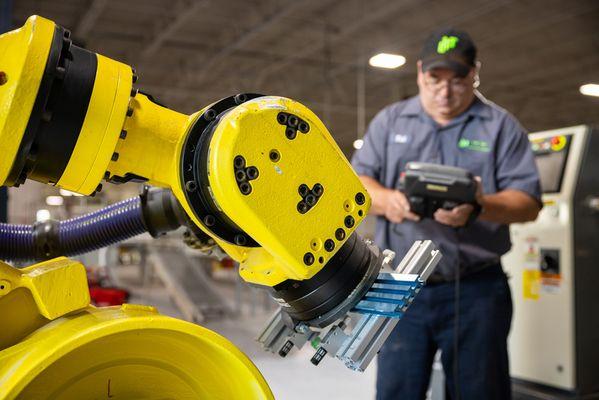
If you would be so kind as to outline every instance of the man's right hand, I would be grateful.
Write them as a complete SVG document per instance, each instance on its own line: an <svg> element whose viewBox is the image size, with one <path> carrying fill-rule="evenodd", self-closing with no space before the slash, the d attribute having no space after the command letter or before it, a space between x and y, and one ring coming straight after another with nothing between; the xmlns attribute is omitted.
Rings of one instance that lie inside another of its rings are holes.
<svg viewBox="0 0 599 400"><path fill-rule="evenodd" d="M410 211L409 201L404 194L397 190L388 189L384 193L384 201L385 205L384 210L384 216L390 221L394 223L402 223L405 219L413 221L419 221L420 217L416 214Z"/></svg>

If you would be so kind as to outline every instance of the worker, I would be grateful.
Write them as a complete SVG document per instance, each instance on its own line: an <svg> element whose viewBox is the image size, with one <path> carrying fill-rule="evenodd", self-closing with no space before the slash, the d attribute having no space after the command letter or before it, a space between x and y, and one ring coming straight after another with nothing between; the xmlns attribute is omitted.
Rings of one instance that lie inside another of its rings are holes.
<svg viewBox="0 0 599 400"><path fill-rule="evenodd" d="M463 31L450 28L436 31L425 41L417 65L418 95L387 106L373 118L365 135L363 145L353 156L352 164L373 199L371 213L377 216L375 240L380 247L392 249L401 259L415 240L431 239L440 249L444 257L412 306L400 321L378 356L377 399L424 399L428 388L433 360L439 349L448 392L452 399L511 399L507 344L512 314L512 301L507 279L499 259L511 248L508 224L535 220L541 207L539 176L525 131L513 115L483 97L478 91L480 63L476 59L477 50L469 35ZM410 211L409 201L398 188L399 177L409 161L429 162L465 168L477 177L478 187L477 200L482 209L475 221L466 224L475 207L469 204L460 205L450 210L438 209L433 218L422 218Z"/></svg>

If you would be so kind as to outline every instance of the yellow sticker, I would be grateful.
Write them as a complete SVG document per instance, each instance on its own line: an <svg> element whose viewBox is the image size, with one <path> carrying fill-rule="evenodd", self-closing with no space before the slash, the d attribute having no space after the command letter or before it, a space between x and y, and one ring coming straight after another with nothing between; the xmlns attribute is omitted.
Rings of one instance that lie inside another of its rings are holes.
<svg viewBox="0 0 599 400"><path fill-rule="evenodd" d="M525 299L538 300L540 291L540 277L541 275L539 270L535 270L525 269L523 272L523 296Z"/></svg>

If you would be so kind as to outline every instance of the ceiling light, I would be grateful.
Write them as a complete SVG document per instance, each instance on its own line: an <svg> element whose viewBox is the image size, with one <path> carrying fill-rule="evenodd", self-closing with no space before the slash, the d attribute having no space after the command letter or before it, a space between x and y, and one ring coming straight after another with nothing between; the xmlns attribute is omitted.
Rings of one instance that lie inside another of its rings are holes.
<svg viewBox="0 0 599 400"><path fill-rule="evenodd" d="M49 220L51 216L50 213L50 211L46 209L41 209L36 212L36 221L41 222L43 222Z"/></svg>
<svg viewBox="0 0 599 400"><path fill-rule="evenodd" d="M61 196L67 196L65 197L74 196L83 196L83 195L64 189L61 188L59 191Z"/></svg>
<svg viewBox="0 0 599 400"><path fill-rule="evenodd" d="M592 96L596 96L599 97L599 84L587 84L580 86L580 92L584 95Z"/></svg>
<svg viewBox="0 0 599 400"><path fill-rule="evenodd" d="M380 53L370 58L369 62L370 66L382 68L393 69L397 68L405 64L406 58L403 56L395 54L384 53Z"/></svg>
<svg viewBox="0 0 599 400"><path fill-rule="evenodd" d="M358 139L353 142L353 146L355 149L359 149L362 148L364 141L362 139Z"/></svg>
<svg viewBox="0 0 599 400"><path fill-rule="evenodd" d="M52 195L54 196L47 196L46 199L46 204L50 206L59 206L63 205L64 201L64 199L62 196L58 196Z"/></svg>

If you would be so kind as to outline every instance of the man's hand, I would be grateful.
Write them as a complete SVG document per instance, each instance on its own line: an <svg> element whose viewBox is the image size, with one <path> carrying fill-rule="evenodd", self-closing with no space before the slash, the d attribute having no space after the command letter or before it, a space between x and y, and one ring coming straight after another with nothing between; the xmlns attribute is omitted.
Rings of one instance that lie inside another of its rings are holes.
<svg viewBox="0 0 599 400"><path fill-rule="evenodd" d="M385 199L384 216L390 221L394 223L401 223L405 219L415 221L419 221L420 217L410 211L410 205L405 195L397 190L387 190L384 195Z"/></svg>
<svg viewBox="0 0 599 400"><path fill-rule="evenodd" d="M464 204L457 206L450 210L447 210L440 208L434 213L434 218L437 222L454 227L459 227L464 226L467 222L470 215L473 212L474 208L471 204Z"/></svg>
<svg viewBox="0 0 599 400"><path fill-rule="evenodd" d="M474 207L470 204L463 204L450 209L452 210L439 209L434 213L434 218L437 222L454 227L462 227L467 223L471 213L474 211ZM476 194L476 200L482 207L484 200L482 189L482 183L480 177L475 177L477 185Z"/></svg>

